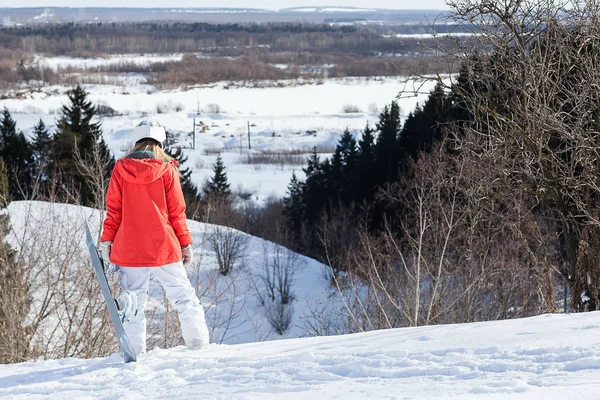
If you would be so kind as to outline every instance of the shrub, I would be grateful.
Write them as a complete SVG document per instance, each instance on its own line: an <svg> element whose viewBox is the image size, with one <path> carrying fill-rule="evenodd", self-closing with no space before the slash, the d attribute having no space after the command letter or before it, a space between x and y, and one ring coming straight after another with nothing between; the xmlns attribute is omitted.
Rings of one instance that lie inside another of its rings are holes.
<svg viewBox="0 0 600 400"><path fill-rule="evenodd" d="M247 240L245 235L239 231L229 228L219 226L212 235L208 239L210 245L216 256L219 272L226 277L234 267L243 265L243 261L245 254Z"/></svg>
<svg viewBox="0 0 600 400"><path fill-rule="evenodd" d="M358 106L350 104L346 104L342 107L342 111L345 113L358 113L362 112Z"/></svg>
<svg viewBox="0 0 600 400"><path fill-rule="evenodd" d="M206 113L211 114L220 114L221 112L221 108L219 104L213 103L207 104L203 111Z"/></svg>

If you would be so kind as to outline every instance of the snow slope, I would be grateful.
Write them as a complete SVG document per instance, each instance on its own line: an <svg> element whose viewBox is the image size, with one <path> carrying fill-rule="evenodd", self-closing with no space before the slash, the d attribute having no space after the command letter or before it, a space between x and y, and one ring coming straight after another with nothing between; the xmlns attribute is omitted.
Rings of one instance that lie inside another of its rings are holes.
<svg viewBox="0 0 600 400"><path fill-rule="evenodd" d="M343 336L320 337L238 345L211 345L207 350L196 352L179 347L168 350L156 349L140 357L138 362L125 365L117 355L89 360L67 359L0 366L0 397L11 399L165 399L309 399L460 399L464 400L495 399L536 399L597 398L600 385L600 312L573 315L544 315L526 319L481 323L386 330Z"/></svg>
<svg viewBox="0 0 600 400"><path fill-rule="evenodd" d="M306 336L304 321L311 318L311 307L326 303L329 285L326 275L327 269L324 265L312 259L298 255L280 246L235 230L188 220L188 225L193 238L194 262L188 268L188 274L204 306L212 342L232 344ZM36 263L34 279L31 283L35 300L44 299L47 292L47 281L64 277L65 285L70 287L70 299L76 298L83 279L93 275L84 238L83 221L88 218L93 235L100 231L102 213L90 208L73 205L42 202L19 201L10 203L8 210L13 231L7 239L16 250L25 249L25 254ZM269 322L269 314L273 304L266 296L267 290L263 282L266 272L265 267L276 261L288 262L294 273L291 286L293 315L290 327L283 335L276 333ZM211 238L216 238L221 244L233 237L237 237L241 246L239 256L229 275L224 276L219 273L217 260ZM64 339L55 329L58 322L65 319L62 303L58 299L56 316L48 318L35 335L40 346L52 349L60 348ZM161 324L165 306L162 290L158 283L151 279L148 312L156 315L149 318L150 323ZM149 345L152 349L157 341L149 337ZM40 305L35 301L32 312ZM65 267L67 272L59 272Z"/></svg>

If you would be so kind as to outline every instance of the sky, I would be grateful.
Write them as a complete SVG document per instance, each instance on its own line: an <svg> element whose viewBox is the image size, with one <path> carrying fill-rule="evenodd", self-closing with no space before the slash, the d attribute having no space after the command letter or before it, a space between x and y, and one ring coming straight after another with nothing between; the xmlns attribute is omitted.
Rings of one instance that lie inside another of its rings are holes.
<svg viewBox="0 0 600 400"><path fill-rule="evenodd" d="M231 7L277 9L304 6L334 6L338 7L345 6L368 8L409 9L448 9L444 0L318 0L200 0L104 0L100 2L93 0L21 0L17 2L13 0L0 0L0 7L153 7Z"/></svg>

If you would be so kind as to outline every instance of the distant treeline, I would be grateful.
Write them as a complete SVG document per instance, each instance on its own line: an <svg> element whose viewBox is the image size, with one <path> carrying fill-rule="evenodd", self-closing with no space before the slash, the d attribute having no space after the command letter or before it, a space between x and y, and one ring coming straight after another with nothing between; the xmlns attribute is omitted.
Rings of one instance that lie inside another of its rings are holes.
<svg viewBox="0 0 600 400"><path fill-rule="evenodd" d="M91 53L145 53L210 52L220 49L247 47L267 47L276 52L291 51L330 52L349 52L366 55L385 53L404 54L423 50L417 39L400 39L382 36L386 33L396 33L388 28L367 26L293 23L242 24L172 23L131 23L87 24L69 23L57 25L23 27L0 30L0 47L12 50L20 50L30 53L43 53L47 55L68 55L79 56ZM415 32L421 33L426 27L419 25L414 27Z"/></svg>
<svg viewBox="0 0 600 400"><path fill-rule="evenodd" d="M291 23L244 24L170 23L108 23L88 24L68 23L54 25L22 27L0 30L0 88L10 88L23 83L29 85L58 84L69 85L106 83L107 76L129 73L141 73L146 75L149 83L164 86L203 84L222 81L283 80L287 79L359 76L401 76L450 72L448 63L441 64L433 48L457 46L453 38L434 44L433 39L394 38L396 27ZM58 70L33 62L35 56L105 57L114 54L187 54L181 61L168 61L149 64L137 64L125 59L119 64L88 67L65 67ZM429 28L423 25L416 25L410 28L421 34Z"/></svg>

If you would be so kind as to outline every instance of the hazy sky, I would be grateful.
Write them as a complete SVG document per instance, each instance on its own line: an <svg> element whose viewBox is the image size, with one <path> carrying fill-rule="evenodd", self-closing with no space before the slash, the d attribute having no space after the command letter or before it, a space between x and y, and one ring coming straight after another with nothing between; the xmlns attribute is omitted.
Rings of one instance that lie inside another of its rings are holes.
<svg viewBox="0 0 600 400"><path fill-rule="evenodd" d="M409 9L447 9L444 0L329 0L105 0L101 1L93 0L22 0L18 1L10 0L0 0L0 7L48 7L52 6L59 7L242 7L276 9L301 6L348 6L370 8Z"/></svg>

